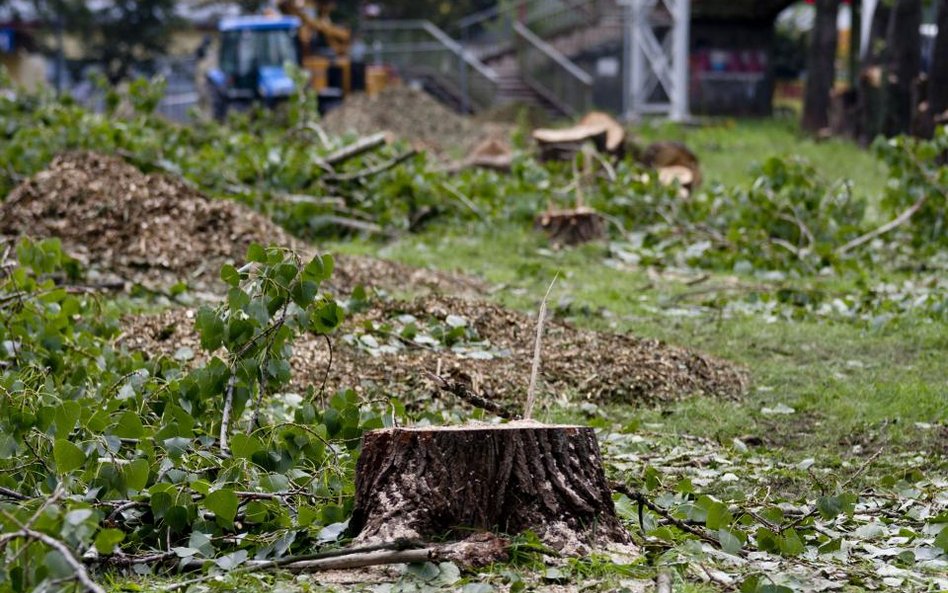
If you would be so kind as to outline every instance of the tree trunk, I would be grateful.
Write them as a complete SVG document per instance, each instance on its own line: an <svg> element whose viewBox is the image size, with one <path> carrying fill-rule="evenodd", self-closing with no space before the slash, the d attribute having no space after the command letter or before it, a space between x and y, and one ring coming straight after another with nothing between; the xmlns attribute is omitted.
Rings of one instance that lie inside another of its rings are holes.
<svg viewBox="0 0 948 593"><path fill-rule="evenodd" d="M889 24L887 46L888 56L885 82L885 114L883 130L887 136L893 136L909 132L915 108L912 101L912 89L921 67L920 32L922 13L922 0L896 0Z"/></svg>
<svg viewBox="0 0 948 593"><path fill-rule="evenodd" d="M948 124L948 0L941 0L939 3L937 19L938 35L935 41L929 73L929 108L935 123Z"/></svg>
<svg viewBox="0 0 948 593"><path fill-rule="evenodd" d="M802 127L807 131L815 133L827 127L831 92L835 79L835 63L838 37L837 19L840 0L816 0L816 16L810 40Z"/></svg>
<svg viewBox="0 0 948 593"><path fill-rule="evenodd" d="M573 426L551 426L525 421L499 425L472 425L456 427L400 428L371 431L365 435L356 473L356 498L349 529L361 541L386 541L401 538L443 537L447 534L465 534L474 529L513 534L532 529L547 545L567 554L585 553L589 545L629 541L629 535L616 517L610 491L603 472L598 445L592 428Z"/></svg>
<svg viewBox="0 0 948 593"><path fill-rule="evenodd" d="M884 2L878 2L872 16L870 31L859 77L859 87L858 110L859 114L858 135L861 144L867 145L877 136L882 133L883 127L884 103L882 89L882 68L887 54L886 47L886 38L892 9Z"/></svg>

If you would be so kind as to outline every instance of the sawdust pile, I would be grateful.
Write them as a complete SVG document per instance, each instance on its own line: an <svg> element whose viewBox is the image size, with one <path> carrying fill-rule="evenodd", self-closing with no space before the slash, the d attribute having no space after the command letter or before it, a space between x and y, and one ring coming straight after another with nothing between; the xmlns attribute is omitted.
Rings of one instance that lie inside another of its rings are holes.
<svg viewBox="0 0 948 593"><path fill-rule="evenodd" d="M250 243L275 244L293 249L305 255L314 249L296 239L265 216L234 201L210 199L181 180L161 174L146 175L133 166L116 157L89 152L64 154L54 159L49 168L16 187L0 208L0 233L7 236L60 237L67 253L79 260L95 281L138 284L158 291L183 281L196 290L220 294L223 286L218 277L221 264L241 262ZM416 289L469 294L481 291L477 281L439 272L417 269L370 257L339 256L332 286L338 294L347 294L358 284L392 290Z"/></svg>
<svg viewBox="0 0 948 593"><path fill-rule="evenodd" d="M388 87L376 97L360 94L347 98L343 105L327 114L323 123L328 132L339 135L352 132L362 135L386 131L398 138L413 142L417 148L436 154L458 153L454 156L466 154L474 147L487 138L507 138L511 125L479 122L456 113L423 91L404 85Z"/></svg>
<svg viewBox="0 0 948 593"><path fill-rule="evenodd" d="M523 402L531 364L535 322L531 317L483 301L429 296L410 301L389 301L377 304L371 311L351 317L333 340L333 357L328 376L329 354L324 338L306 337L294 345L292 390L303 392L310 385L318 391L325 380L327 395L341 388L352 388L365 395L396 396L412 402L412 396L432 394L433 387L425 372L436 372L462 383L484 397L511 402ZM554 320L545 325L540 388L548 395L593 401L645 404L671 401L695 394L732 398L742 394L747 380L744 372L730 363L652 340L642 340L629 336L583 330ZM435 349L413 345L387 354L372 353L339 337L364 327L368 321L382 322L406 313L420 319L446 320L449 315L464 318L482 340L488 340L493 350L505 354L485 360L468 358L449 349ZM194 310L174 310L158 315L128 317L120 345L147 353L173 355L183 346L199 353L199 340L193 329Z"/></svg>

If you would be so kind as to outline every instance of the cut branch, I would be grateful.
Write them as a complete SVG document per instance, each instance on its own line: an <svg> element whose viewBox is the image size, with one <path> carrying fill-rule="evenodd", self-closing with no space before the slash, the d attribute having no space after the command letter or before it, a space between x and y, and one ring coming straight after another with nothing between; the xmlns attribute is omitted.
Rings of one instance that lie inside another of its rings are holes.
<svg viewBox="0 0 948 593"><path fill-rule="evenodd" d="M547 301L551 291L558 277L558 272L554 277L541 303L538 315L533 359L527 393L527 397L524 412L524 418L528 420L532 418L533 409L535 404L536 388L536 384L541 360L542 340L543 327L547 310Z"/></svg>
<svg viewBox="0 0 948 593"><path fill-rule="evenodd" d="M913 204L896 218L872 231L862 235L848 242L836 250L838 255L842 255L900 226L910 220L921 208L925 203L928 197L927 191Z"/></svg>
<svg viewBox="0 0 948 593"><path fill-rule="evenodd" d="M22 529L18 531L0 535L0 549L17 538L38 541L59 552L65 561L73 571L76 580L90 593L105 593L104 589L92 580L86 569L76 558L71 551L63 542L48 535L31 529Z"/></svg>
<svg viewBox="0 0 948 593"><path fill-rule="evenodd" d="M386 143L386 135L383 133L379 133L363 138L328 155L324 160L325 163L333 167L343 163L351 159L378 148Z"/></svg>

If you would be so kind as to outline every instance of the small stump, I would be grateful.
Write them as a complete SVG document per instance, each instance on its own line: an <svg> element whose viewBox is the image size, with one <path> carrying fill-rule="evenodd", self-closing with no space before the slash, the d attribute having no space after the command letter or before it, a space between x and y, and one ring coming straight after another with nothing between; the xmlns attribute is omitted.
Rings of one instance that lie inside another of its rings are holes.
<svg viewBox="0 0 948 593"><path fill-rule="evenodd" d="M397 428L372 431L364 436L362 453L357 464L355 506L350 522L350 531L362 542L388 541L400 538L442 537L447 534L464 535L473 530L515 534L531 529L548 545L566 554L584 553L591 544L628 543L629 535L616 517L610 490L606 482L594 430L587 427L555 425L551 426L525 421L501 425L471 425L455 427Z"/></svg>
<svg viewBox="0 0 948 593"><path fill-rule="evenodd" d="M605 233L605 226L602 216L593 209L581 206L573 209L557 210L549 210L536 215L533 227L545 231L552 243L559 245L577 245L602 238Z"/></svg>

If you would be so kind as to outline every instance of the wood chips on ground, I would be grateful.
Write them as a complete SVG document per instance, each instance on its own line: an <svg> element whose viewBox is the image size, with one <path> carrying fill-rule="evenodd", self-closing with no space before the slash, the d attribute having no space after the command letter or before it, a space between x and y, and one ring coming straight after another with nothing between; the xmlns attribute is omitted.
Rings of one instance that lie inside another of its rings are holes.
<svg viewBox="0 0 948 593"><path fill-rule="evenodd" d="M118 157L86 152L59 155L46 170L17 186L0 207L0 234L8 236L59 237L66 252L80 261L93 282L136 284L161 292L182 280L199 293L223 294L223 284L219 279L219 268L225 263L242 263L249 244L278 245L293 249L305 256L315 249L296 239L261 213L231 200L211 199L177 178L161 174L146 175ZM446 273L412 268L393 262L360 256L339 256L332 286L338 294L348 295L356 285L399 291L474 293L482 291L478 281Z"/></svg>
<svg viewBox="0 0 948 593"><path fill-rule="evenodd" d="M530 370L536 321L527 315L485 302L450 297L428 296L409 301L390 300L374 304L370 311L353 315L333 338L333 361L329 368L329 351L325 338L308 335L294 345L292 391L303 392L312 385L318 392L325 381L324 395L349 387L366 396L397 397L416 402L418 396L430 397L434 389L425 372L440 374L462 382L485 397L516 403L523 402ZM744 371L725 361L659 342L622 335L578 329L556 320L546 323L543 346L540 386L545 395L604 403L611 402L648 404L671 401L698 394L729 398L739 396L747 384ZM451 350L411 345L394 353L373 353L340 337L373 321L384 321L404 314L443 321L450 315L463 317L481 339L489 341L495 351L506 353L488 360L472 359ZM194 310L175 309L156 315L129 316L125 321L125 330L118 345L143 352L173 356L182 346L199 353L199 339L193 328Z"/></svg>
<svg viewBox="0 0 948 593"><path fill-rule="evenodd" d="M456 113L425 92L405 85L398 85L386 89L377 96L371 97L365 94L358 94L347 98L343 105L327 114L323 121L324 128L332 134L341 135L353 132L362 136L386 130L398 138L412 142L417 148L439 155L453 153L457 156L467 154L486 138L493 137L507 139L511 126L492 122L480 122Z"/></svg>

